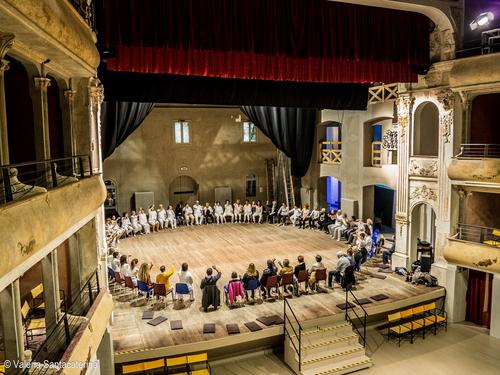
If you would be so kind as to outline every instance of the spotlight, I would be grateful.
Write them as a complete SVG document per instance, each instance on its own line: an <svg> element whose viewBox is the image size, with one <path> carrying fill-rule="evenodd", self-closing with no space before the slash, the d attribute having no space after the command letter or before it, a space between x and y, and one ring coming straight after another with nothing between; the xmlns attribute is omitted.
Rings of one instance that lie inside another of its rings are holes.
<svg viewBox="0 0 500 375"><path fill-rule="evenodd" d="M495 17L493 13L491 12L485 12L483 13L482 13L472 21L469 25L471 30L474 31L481 27L488 25L489 23L493 21Z"/></svg>

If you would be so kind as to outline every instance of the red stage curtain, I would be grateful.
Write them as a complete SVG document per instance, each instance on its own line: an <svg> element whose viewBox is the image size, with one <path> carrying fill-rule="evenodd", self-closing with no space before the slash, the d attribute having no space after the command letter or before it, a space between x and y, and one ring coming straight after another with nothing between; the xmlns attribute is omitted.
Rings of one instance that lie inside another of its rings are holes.
<svg viewBox="0 0 500 375"><path fill-rule="evenodd" d="M305 82L349 82L356 83L379 82L404 82L415 81L417 77L412 67L429 65L429 33L430 21L424 16L416 13L320 0L104 0L104 30L101 42L116 53L115 57L107 59L108 70L147 73L158 73L210 77Z"/></svg>
<svg viewBox="0 0 500 375"><path fill-rule="evenodd" d="M493 278L492 275L488 275L484 272L472 270L469 270L468 287L466 297L466 320L485 327L489 328L491 319L491 308L492 286L492 282Z"/></svg>

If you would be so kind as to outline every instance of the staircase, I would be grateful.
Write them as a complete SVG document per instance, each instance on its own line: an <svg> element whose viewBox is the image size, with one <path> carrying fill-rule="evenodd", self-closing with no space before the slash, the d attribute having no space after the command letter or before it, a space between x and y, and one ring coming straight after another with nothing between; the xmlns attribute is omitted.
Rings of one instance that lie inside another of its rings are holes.
<svg viewBox="0 0 500 375"><path fill-rule="evenodd" d="M354 330L350 319L346 320L344 314L339 314L326 318L316 320L311 323L300 323L295 320L295 316L288 302L285 302L285 327L284 358L286 363L296 374L309 375L335 375L346 374L368 368L372 365L372 361L366 354L365 348L360 342L360 336Z"/></svg>

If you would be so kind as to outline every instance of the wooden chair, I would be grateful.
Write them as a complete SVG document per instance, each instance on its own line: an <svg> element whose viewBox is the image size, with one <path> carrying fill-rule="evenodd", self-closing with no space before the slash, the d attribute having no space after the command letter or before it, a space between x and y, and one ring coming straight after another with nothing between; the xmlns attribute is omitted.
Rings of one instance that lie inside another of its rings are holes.
<svg viewBox="0 0 500 375"><path fill-rule="evenodd" d="M268 276L267 279L265 287L267 294L266 292L267 298L268 300L273 299L271 292L273 287L278 294L279 296L280 290L279 292L278 276L276 275L271 275L273 276Z"/></svg>
<svg viewBox="0 0 500 375"><path fill-rule="evenodd" d="M172 289L166 290L166 288L165 284L160 284L154 283L153 286L153 292L157 299L161 298L164 301L169 294L170 294L172 298L172 302L174 302L174 296L173 291Z"/></svg>
<svg viewBox="0 0 500 375"><path fill-rule="evenodd" d="M401 312L396 312L388 315L388 322L387 326L388 326L387 338L389 342L391 335L395 335L398 339L398 346L400 346L401 338L407 335L411 335L411 324L410 326L402 324Z"/></svg>
<svg viewBox="0 0 500 375"><path fill-rule="evenodd" d="M39 330L44 331L39 334L45 334L46 326L44 317L40 318L33 318L29 317L30 307L26 300L21 309L21 313L23 320L26 337L27 345L30 337L32 338L34 337L33 330Z"/></svg>
<svg viewBox="0 0 500 375"><path fill-rule="evenodd" d="M162 369L163 374L165 370L165 360L162 358L156 360L126 365L122 365L122 374L135 374L142 373L140 374L150 373L155 370Z"/></svg>
<svg viewBox="0 0 500 375"><path fill-rule="evenodd" d="M208 359L207 353L201 353L194 355L187 355L187 359L189 370L189 374L194 375L211 375L211 368ZM201 368L199 367L204 366Z"/></svg>
<svg viewBox="0 0 500 375"><path fill-rule="evenodd" d="M187 356L178 356L180 357L166 358L166 373L169 374L188 374L189 372L189 367L187 361Z"/></svg>
<svg viewBox="0 0 500 375"><path fill-rule="evenodd" d="M45 311L44 294L44 288L42 283L40 283L30 291L32 299L32 310L35 316L41 314L36 314L40 311L43 316ZM63 309L65 309L65 295L63 290L59 290L60 306Z"/></svg>
<svg viewBox="0 0 500 375"><path fill-rule="evenodd" d="M488 245L493 246L500 247L500 229L493 229L492 234L492 238L489 240L483 241L483 243Z"/></svg>
<svg viewBox="0 0 500 375"><path fill-rule="evenodd" d="M125 281L122 277L120 272L116 272L115 270L115 278L116 284L123 288L124 286L125 288Z"/></svg>
<svg viewBox="0 0 500 375"><path fill-rule="evenodd" d="M319 284L320 281L324 281L325 285L325 289L326 288L327 278L327 269L325 268L320 268L322 269L317 269L315 272L315 280L316 278L315 286L316 290L318 288Z"/></svg>
<svg viewBox="0 0 500 375"><path fill-rule="evenodd" d="M423 306L424 313L425 319L425 325L430 326L434 325L434 335L436 335L438 326L444 326L447 332L447 316L446 312L437 308L435 302L432 302Z"/></svg>
<svg viewBox="0 0 500 375"><path fill-rule="evenodd" d="M422 305L412 308L412 313L413 317L412 322L414 324L414 328L417 327L417 329L421 329L422 333L422 338L425 339L425 335L426 327L425 316L424 307L425 306Z"/></svg>
<svg viewBox="0 0 500 375"><path fill-rule="evenodd" d="M291 285L292 287L294 292L298 292L295 289L294 280L294 276L293 272L289 272L291 273L286 273L282 275L281 281L281 285L283 290L283 295L287 295L288 294L287 290L287 286Z"/></svg>
<svg viewBox="0 0 500 375"><path fill-rule="evenodd" d="M132 294L134 294L137 287L133 282L132 278L129 276L125 276L124 281L125 279L125 286L126 288L131 290L132 292Z"/></svg>
<svg viewBox="0 0 500 375"><path fill-rule="evenodd" d="M307 270L300 270L297 277L298 286L298 290L297 293L302 293L302 291L300 289L300 284L303 283L304 283L305 286L304 293L307 293L308 287L308 280L309 276Z"/></svg>
<svg viewBox="0 0 500 375"><path fill-rule="evenodd" d="M418 330L423 329L424 325L420 323L419 322L418 320L414 320L413 309L411 308L400 312L401 313L402 325L406 327L410 328L410 342L413 343L415 334Z"/></svg>

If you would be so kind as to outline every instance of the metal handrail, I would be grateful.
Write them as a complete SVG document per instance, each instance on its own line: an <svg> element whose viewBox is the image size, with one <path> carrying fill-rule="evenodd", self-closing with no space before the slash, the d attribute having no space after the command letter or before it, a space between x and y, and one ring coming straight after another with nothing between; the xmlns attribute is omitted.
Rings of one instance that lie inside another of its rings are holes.
<svg viewBox="0 0 500 375"><path fill-rule="evenodd" d="M351 323L352 327L356 330L362 341L364 348L366 345L366 330L367 318L368 314L364 307L360 304L358 299L352 292L352 291L346 288L346 298L345 303L346 307L345 312L345 319ZM363 319L356 313L355 308L350 306L349 299L349 292L356 302L358 306L364 313ZM352 310L357 319L362 323L363 327L363 333L361 333L349 315L349 310Z"/></svg>
<svg viewBox="0 0 500 375"><path fill-rule="evenodd" d="M286 298L284 298L284 340L285 340L287 333L290 338L293 347L298 356L299 372L301 371L301 336L303 329L300 323ZM295 344L290 334L287 329L287 321L289 322L293 332L296 338L298 335L298 349ZM293 326L292 321L287 314L287 306L290 311L298 327L298 334Z"/></svg>
<svg viewBox="0 0 500 375"><path fill-rule="evenodd" d="M461 145L460 153L456 157L482 158L486 158L490 157L495 158L500 158L500 144L492 144L470 143L465 143Z"/></svg>
<svg viewBox="0 0 500 375"><path fill-rule="evenodd" d="M458 223L458 232L455 237L460 240L478 243L490 245L491 244L497 248L497 243L500 244L500 236L493 232L500 231L500 228L494 228L462 223Z"/></svg>

